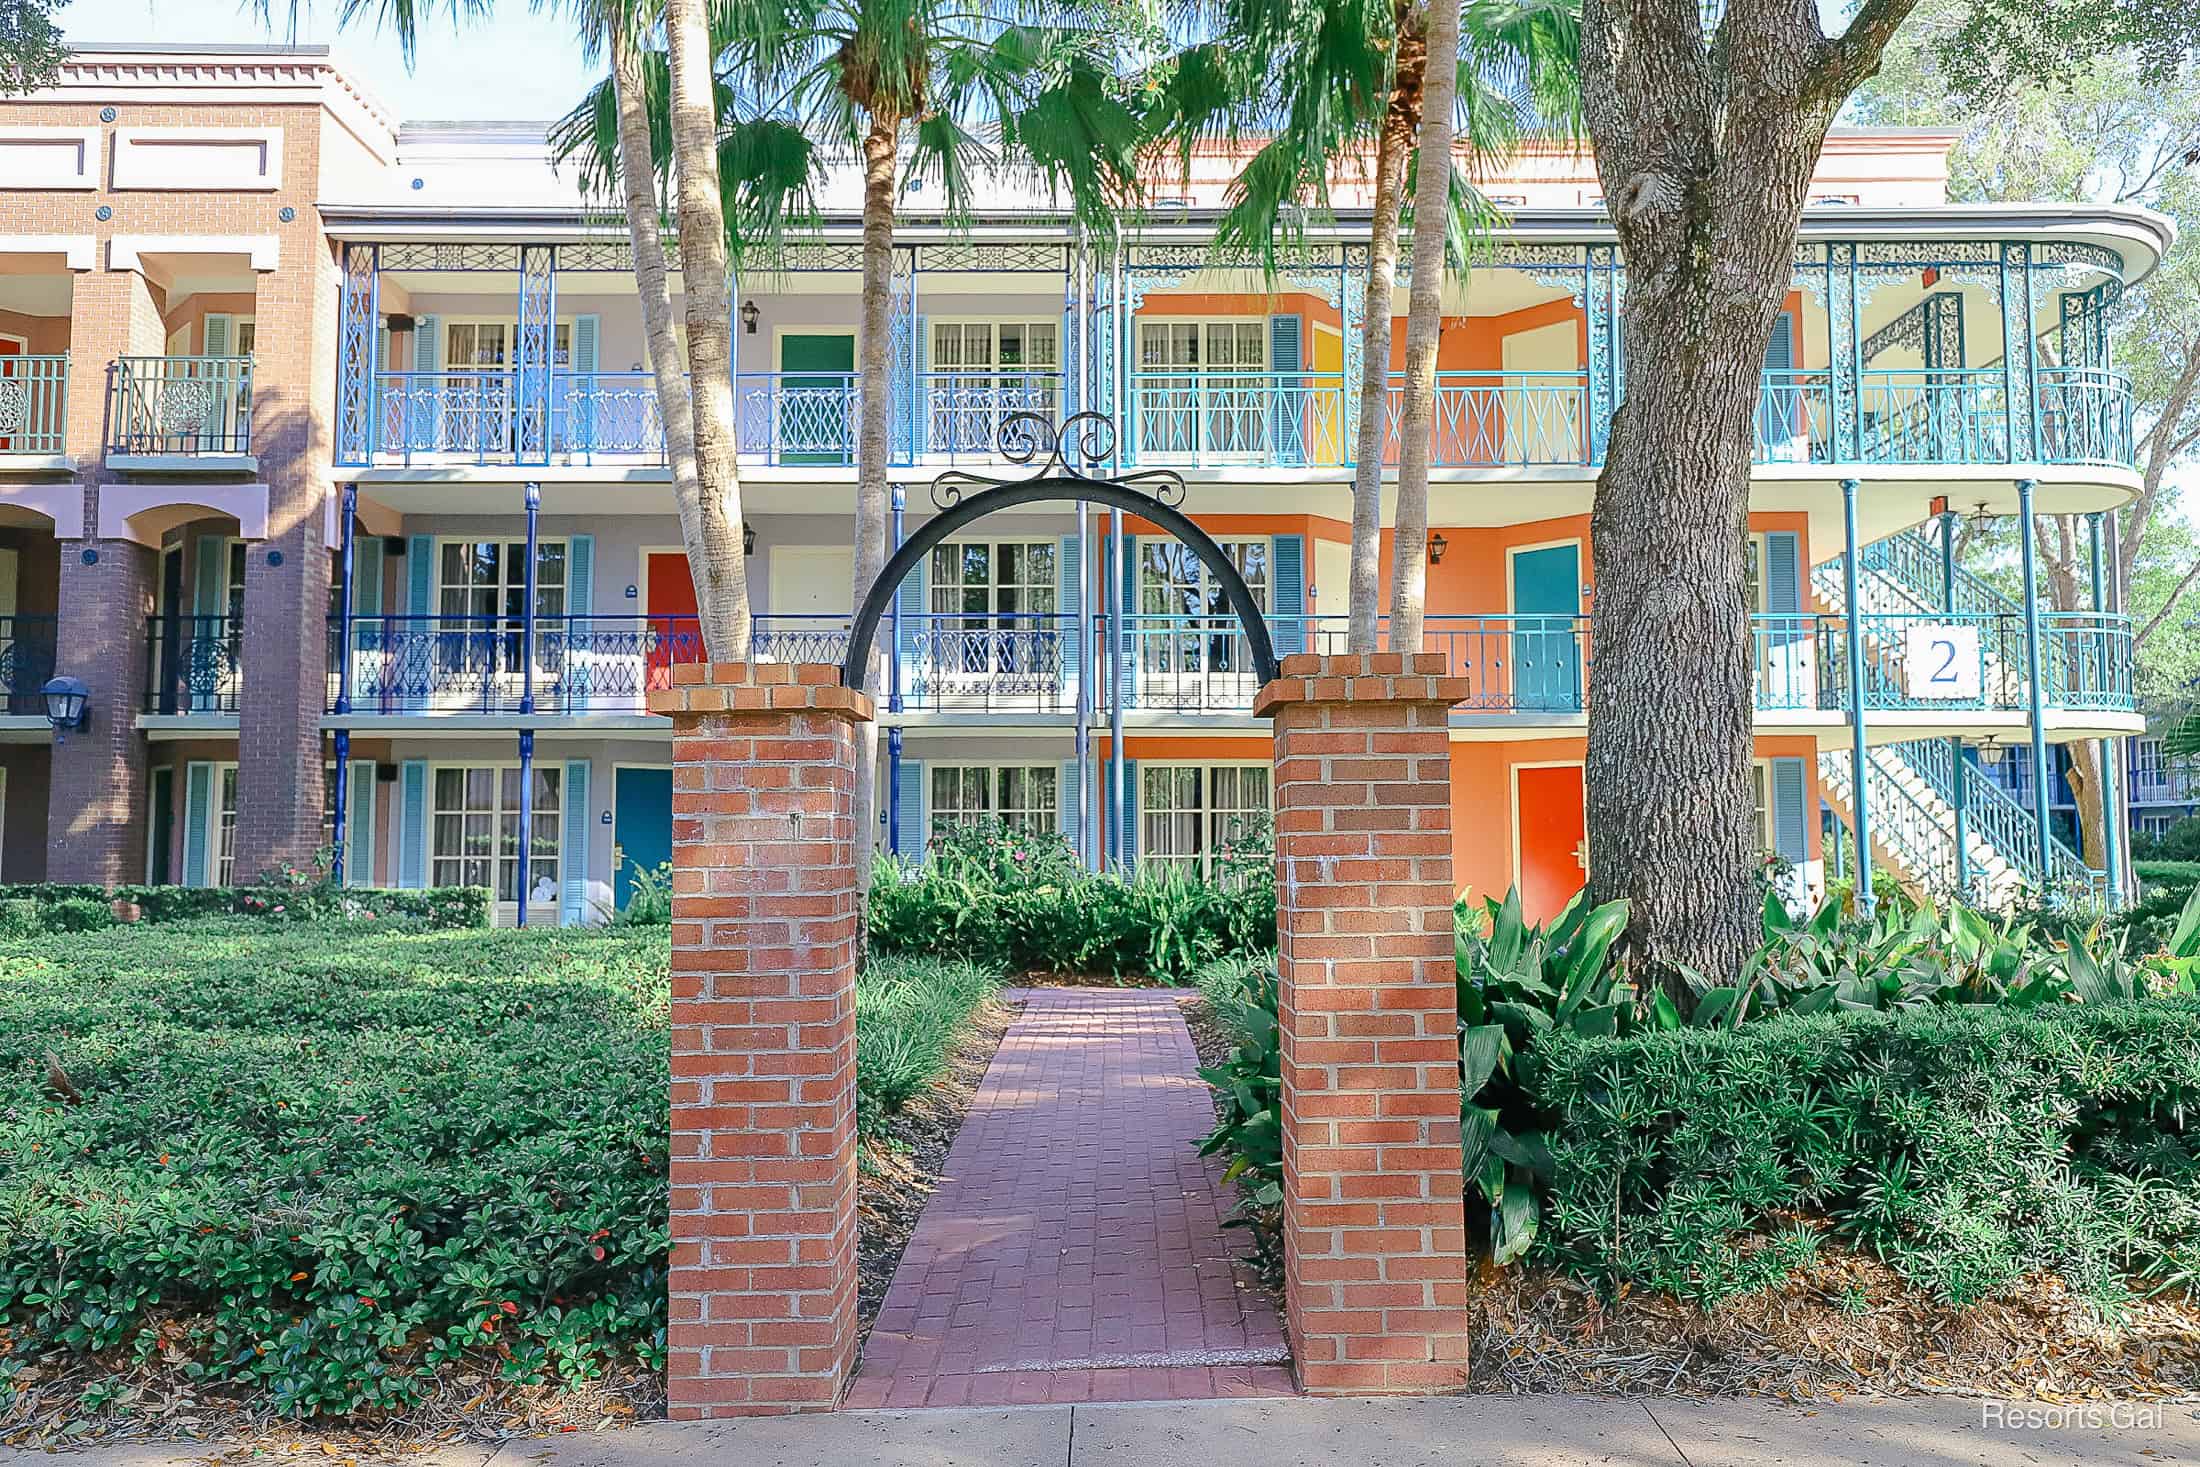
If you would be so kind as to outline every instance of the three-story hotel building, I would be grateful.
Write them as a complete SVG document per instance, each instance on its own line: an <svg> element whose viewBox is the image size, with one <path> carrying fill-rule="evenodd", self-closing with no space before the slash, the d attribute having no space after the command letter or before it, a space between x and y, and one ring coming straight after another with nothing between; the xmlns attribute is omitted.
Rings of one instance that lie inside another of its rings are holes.
<svg viewBox="0 0 2200 1467"><path fill-rule="evenodd" d="M701 651L623 227L553 165L540 125L396 123L319 49L144 47L79 52L51 88L0 108L0 880L237 882L341 843L350 882L491 885L508 920L593 921L669 852L669 730L644 695ZM1947 205L1943 132L1836 132L1822 158L1764 372L1751 500L1758 810L1765 846L1811 883L1863 796L1874 856L1916 887L1985 891L2098 879L1997 782L1965 774L1983 750L2136 734L2128 624L2111 610L2048 611L1947 564L1940 543L1956 517L2111 513L2134 493L2131 396L2109 340L2120 291L2154 267L2170 231L2144 211L2078 204ZM1261 599L1280 652L1341 644L1363 313L1404 306L1365 298L1365 230L1351 198L1273 274L1215 252L1210 231L1234 163L1217 154L1119 241L1082 235L1050 200L1003 181L952 224L922 186L904 197L892 278L892 462L904 535L935 511L927 488L949 466L987 471L1010 413L1100 412L1114 423L1119 466L1180 471L1186 502ZM936 550L898 592L880 766L882 840L913 856L942 825L985 814L1064 834L1092 861L1205 863L1268 807L1269 749L1245 643L1202 563L1152 525L1040 509L986 520ZM1530 150L1492 187L1510 222L1445 300L1434 428L1427 639L1474 688L1451 719L1460 881L1551 911L1583 882L1583 709L1594 688L1588 510L1614 406L1625 391L1624 266L1586 158ZM850 619L859 271L856 179L829 179L820 230L736 281L737 411L758 658L839 660ZM86 684L84 725L55 732L40 691L56 675Z"/></svg>

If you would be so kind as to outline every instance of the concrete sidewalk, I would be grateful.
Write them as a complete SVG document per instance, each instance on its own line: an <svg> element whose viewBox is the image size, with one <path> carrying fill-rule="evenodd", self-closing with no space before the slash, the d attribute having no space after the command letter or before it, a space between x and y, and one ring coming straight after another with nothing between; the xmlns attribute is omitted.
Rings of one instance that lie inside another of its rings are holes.
<svg viewBox="0 0 2200 1467"><path fill-rule="evenodd" d="M1402 1401L1281 1399L1140 1405L872 1411L703 1425L654 1424L605 1433L513 1441L497 1448L445 1449L405 1459L425 1467L920 1467L1502 1467L2200 1467L2200 1406L2052 1408L1946 1399L1846 1404L1807 1410L1754 1401L1708 1403L1555 1396L1523 1397L1466 1396ZM221 1456L230 1467L247 1459L214 1443L96 1447L54 1455L0 1449L0 1467L181 1467ZM2098 1420L2023 1420L2017 1413L2097 1410ZM319 1453L300 1452L291 1460L317 1462Z"/></svg>

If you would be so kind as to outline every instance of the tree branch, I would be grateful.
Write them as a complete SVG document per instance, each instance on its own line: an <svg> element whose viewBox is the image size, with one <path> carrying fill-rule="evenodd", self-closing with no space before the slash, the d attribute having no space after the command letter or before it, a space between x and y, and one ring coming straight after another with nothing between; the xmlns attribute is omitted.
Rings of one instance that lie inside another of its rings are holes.
<svg viewBox="0 0 2200 1467"><path fill-rule="evenodd" d="M2166 597L2161 607L2135 634L2133 640L2134 653L2143 646L2156 629L2165 622L2180 600L2200 579L2200 561L2196 561L2184 574Z"/></svg>
<svg viewBox="0 0 2200 1467"><path fill-rule="evenodd" d="M1813 69L1812 88L1821 95L1839 101L1877 71L1883 51L1917 6L1918 0L1862 0L1843 34L1826 42Z"/></svg>

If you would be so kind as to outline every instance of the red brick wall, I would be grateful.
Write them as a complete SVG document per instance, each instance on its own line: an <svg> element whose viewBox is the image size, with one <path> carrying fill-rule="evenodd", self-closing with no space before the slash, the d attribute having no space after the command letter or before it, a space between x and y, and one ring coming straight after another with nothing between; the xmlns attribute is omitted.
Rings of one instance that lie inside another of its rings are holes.
<svg viewBox="0 0 2200 1467"><path fill-rule="evenodd" d="M1291 656L1255 706L1274 722L1286 1281L1289 1332L1301 1384L1315 1394L1409 1393L1457 1388L1467 1376L1465 1233L1453 957L1448 708L1468 691L1465 680L1445 677L1443 655Z"/></svg>
<svg viewBox="0 0 2200 1467"><path fill-rule="evenodd" d="M858 726L872 717L869 700L840 686L838 669L825 665L675 667L676 687L650 696L652 709L674 718L671 1172L672 1252L669 1310L669 1411L688 1420L835 1407L856 1351L854 981L858 927L853 802Z"/></svg>

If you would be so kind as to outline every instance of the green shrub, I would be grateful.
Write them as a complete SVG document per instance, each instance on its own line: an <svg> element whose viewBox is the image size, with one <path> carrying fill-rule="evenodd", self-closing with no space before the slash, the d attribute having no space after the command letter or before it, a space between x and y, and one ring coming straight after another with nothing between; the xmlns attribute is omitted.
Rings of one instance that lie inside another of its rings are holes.
<svg viewBox="0 0 2200 1467"><path fill-rule="evenodd" d="M1207 882L1179 868L1155 864L1127 876L1083 870L1066 841L1019 832L994 822L956 829L936 840L922 866L882 859L876 869L867 905L869 936L876 951L962 958L1015 972L1095 973L1183 980L1214 957L1273 949L1275 940L1273 863L1264 841L1253 836L1223 854L1221 879Z"/></svg>
<svg viewBox="0 0 2200 1467"><path fill-rule="evenodd" d="M1221 1154L1228 1158L1224 1181L1238 1183L1242 1200L1225 1224L1252 1229L1256 1254L1264 1264L1273 1264L1281 1241L1277 1224L1282 1201L1281 1046L1278 1016L1279 986L1274 953L1218 959L1202 967L1196 981L1214 1019L1230 1036L1233 1043L1220 1065L1200 1068L1199 1074L1218 1094L1218 1124L1200 1146L1202 1156Z"/></svg>
<svg viewBox="0 0 2200 1467"><path fill-rule="evenodd" d="M876 958L864 969L856 988L856 1034L859 1130L870 1136L883 1131L887 1119L940 1077L974 1010L999 990L997 974L970 963L919 957Z"/></svg>
<svg viewBox="0 0 2200 1467"><path fill-rule="evenodd" d="M116 921L110 899L89 897L71 897L45 905L38 914L45 930L62 933L95 931L115 925Z"/></svg>
<svg viewBox="0 0 2200 1467"><path fill-rule="evenodd" d="M319 922L335 919L393 921L439 930L492 926L493 898L486 888L391 889L337 886L309 873L295 873L297 880L274 880L242 887L194 887L171 885L124 884L110 893L100 886L40 883L0 886L0 901L30 901L43 913L62 904L92 902L111 912L110 901L120 899L138 907L142 921L160 923L223 916L245 916L274 921ZM52 928L54 919L49 915L32 931ZM69 920L83 920L81 907L71 907ZM10 931L0 924L0 936Z"/></svg>
<svg viewBox="0 0 2200 1467"><path fill-rule="evenodd" d="M44 928L40 913L40 904L30 898L0 898L0 937L25 936L42 932Z"/></svg>
<svg viewBox="0 0 2200 1467"><path fill-rule="evenodd" d="M1736 1030L1680 1030L1601 1039L1557 1032L1538 1047L1528 1084L1542 1112L1552 1167L1537 1252L1548 1261L1609 1286L1633 1281L1706 1302L1774 1284L1807 1260L1823 1235L1870 1251L1953 1305L1973 1302L2038 1271L2053 1271L2109 1309L2128 1298L2126 1281L2184 1282L2200 1259L2200 1156L2189 1121L2200 1098L2200 1004L2171 1002L2066 1005L2032 1011L1955 1005L1774 1020Z"/></svg>
<svg viewBox="0 0 2200 1467"><path fill-rule="evenodd" d="M52 1352L178 1353L191 1376L242 1384L290 1416L400 1409L421 1396L435 1368L460 1356L511 1381L588 1379L615 1353L663 1363L668 1240L668 946L665 928L442 932L227 919L119 928L94 942L32 937L0 945L0 1339L0 1414L6 1410L8 1365ZM858 979L858 1110L882 1117L930 1079L992 978L959 963L882 963Z"/></svg>

